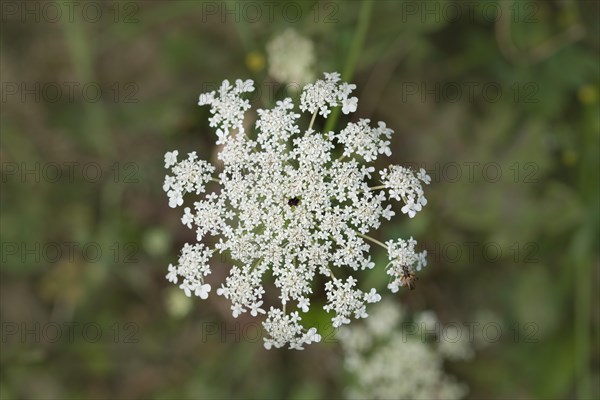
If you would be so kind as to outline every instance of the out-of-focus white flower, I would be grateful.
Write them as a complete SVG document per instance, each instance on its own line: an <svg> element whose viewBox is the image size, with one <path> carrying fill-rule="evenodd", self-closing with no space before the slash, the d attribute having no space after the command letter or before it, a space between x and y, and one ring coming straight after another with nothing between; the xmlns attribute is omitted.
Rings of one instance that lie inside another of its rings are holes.
<svg viewBox="0 0 600 400"><path fill-rule="evenodd" d="M471 359L475 354L470 342L469 334L462 326L450 325L444 327L442 334L438 341L438 351L446 358L450 360L466 360Z"/></svg>
<svg viewBox="0 0 600 400"><path fill-rule="evenodd" d="M314 79L314 73L313 68L315 61L314 45L312 41L298 34L294 29L288 28L268 43L266 47L269 67L269 74L277 81L282 83L295 84L300 87Z"/></svg>
<svg viewBox="0 0 600 400"><path fill-rule="evenodd" d="M207 299L212 288L204 279L211 271L209 262L214 252L227 253L233 263L228 276L215 292L230 301L232 317L238 317L247 312L254 318L265 314L266 348L285 346L299 350L306 344L319 341L320 337L315 328L306 329L299 314L310 311L312 294L325 291L327 301L323 307L331 316L332 325L338 327L367 316L367 304L381 301L381 296L373 287L363 291L353 273L376 267L368 252L373 243L385 248L390 259L386 272L394 278L389 288L396 292L404 282L402 274L425 266L425 253L415 253L416 241L399 239L384 244L366 234L380 226L382 219L390 220L394 213L389 202L395 199L413 199L423 205L424 196L412 171L392 168L382 176L384 185L377 186L374 163L380 155L390 155L389 141L393 132L381 121L372 129L369 119L350 123L338 133L316 131L311 127L317 115L328 116L334 106L349 112L356 110L358 99L350 96L356 85L341 82L339 73L325 73L324 79L305 86L300 98L300 110L312 113L312 123L302 131L298 125L299 113L294 112L294 103L288 98L277 102L273 110L258 109L254 133L245 131L243 121L250 104L242 96L254 90L254 83L248 80L224 81L218 90L199 95L199 104L210 106L210 126L215 128L218 144L222 144L218 156L224 167L218 175L214 166L190 153L187 158L177 162L177 151L165 154L165 163L170 169L163 186L172 207L183 205L185 195L196 195L195 201L183 209L182 223L196 232L197 244L184 244L177 266L170 265L167 279L179 285L186 295ZM281 307L265 306L263 282L272 276ZM323 289L314 286L318 274L326 281ZM217 241L211 249L202 242L208 236ZM219 189L208 192L208 184L218 184ZM336 145L342 148L342 155L334 156Z"/></svg>
<svg viewBox="0 0 600 400"><path fill-rule="evenodd" d="M360 326L354 325L341 328L338 333L343 352L345 369L350 375L346 389L346 397L353 399L456 399L464 397L468 391L466 386L457 382L453 377L446 374L443 368L444 359L451 358L434 343L426 342L416 329L403 330L405 322L402 311L392 301L384 301L373 307L370 315L365 324ZM415 321L437 321L435 314L429 312L416 315Z"/></svg>
<svg viewBox="0 0 600 400"><path fill-rule="evenodd" d="M422 331L430 332L432 331L436 331L439 326L439 322L436 315L433 311L423 311L416 316L414 321L418 328Z"/></svg>
<svg viewBox="0 0 600 400"><path fill-rule="evenodd" d="M192 300L186 296L182 291L175 288L171 288L166 292L165 297L165 306L168 313L174 317L179 318L183 317L188 314L191 310L193 305Z"/></svg>

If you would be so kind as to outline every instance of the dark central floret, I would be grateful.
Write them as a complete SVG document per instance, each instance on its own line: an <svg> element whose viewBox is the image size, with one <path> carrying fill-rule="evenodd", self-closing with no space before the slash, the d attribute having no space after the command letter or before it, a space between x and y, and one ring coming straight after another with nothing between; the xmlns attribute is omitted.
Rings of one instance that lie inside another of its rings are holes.
<svg viewBox="0 0 600 400"><path fill-rule="evenodd" d="M288 205L291 207L295 207L299 205L300 201L301 200L296 197L295 197L288 199Z"/></svg>

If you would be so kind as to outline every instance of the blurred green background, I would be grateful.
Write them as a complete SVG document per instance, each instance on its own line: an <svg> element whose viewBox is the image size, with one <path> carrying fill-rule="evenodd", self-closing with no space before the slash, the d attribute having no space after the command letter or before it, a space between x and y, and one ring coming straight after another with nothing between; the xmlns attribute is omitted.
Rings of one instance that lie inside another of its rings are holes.
<svg viewBox="0 0 600 400"><path fill-rule="evenodd" d="M189 301L164 278L168 264L176 262L180 247L196 235L180 224L180 210L169 209L163 188L163 153L197 151L200 158L215 160L214 134L208 126L208 109L196 106L199 93L214 89L223 79L252 78L260 90L252 101L256 107L272 104L275 95L285 96L285 87L269 85L265 45L289 26L315 43L316 73L336 70L347 74L358 87L359 108L351 118L368 117L394 129L392 162L424 167L432 177L424 211L410 221L397 210L396 218L377 232L378 239L414 236L431 255L415 291L386 292L385 254L375 253L378 268L368 274L367 283L378 286L385 297L395 296L409 311L433 310L442 322L501 327L501 336L477 348L474 360L449 364L447 370L470 387L469 398L599 398L598 288L599 277L599 3L595 1L369 2L304 1L283 3L174 1L67 2L3 1L2 5L1 52L1 304L2 336L0 360L0 398L308 398L341 397L347 384L339 345L331 335L304 351L264 350L257 321L247 318L233 319L223 297ZM216 260L215 279L225 279L227 260ZM337 127L349 120L342 115Z"/></svg>

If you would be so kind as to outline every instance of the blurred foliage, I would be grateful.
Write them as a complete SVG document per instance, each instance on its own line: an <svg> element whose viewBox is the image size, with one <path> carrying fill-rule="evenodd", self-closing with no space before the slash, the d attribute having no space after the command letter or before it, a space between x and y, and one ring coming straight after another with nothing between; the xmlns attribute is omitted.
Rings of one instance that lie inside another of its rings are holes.
<svg viewBox="0 0 600 400"><path fill-rule="evenodd" d="M257 3L263 15L256 18L246 3L177 1L99 3L104 16L93 23L75 7L74 18L36 18L36 2L3 2L2 28L1 203L2 278L1 287L2 351L0 357L0 398L338 398L344 386L339 349L332 336L302 352L264 351L254 320L231 318L227 303L213 295L206 302L190 301L164 279L167 263L175 261L180 247L196 236L181 225L179 211L169 209L162 189L164 152L169 150L196 151L201 158L214 159L214 137L207 123L208 110L196 107L198 94L224 79L255 78L260 89L266 80L265 43L289 26L315 41L319 71L343 70L347 66L362 2L281 2L270 18L265 3ZM430 203L415 221L398 216L380 232L381 238L415 236L431 254L416 290L396 295L409 311L433 309L444 323L458 321L484 324L489 320L503 327L501 339L479 349L474 360L448 366L453 374L469 385L471 398L600 398L598 287L599 275L599 7L596 1L450 2L406 2L375 1L352 81L357 84L360 102L356 116L386 121L395 131L393 162L424 166L434 178L426 193ZM76 88L74 98L68 97L65 82L96 83L104 96L97 102ZM22 172L36 167L50 174L54 164L63 172L57 181ZM12 93L15 84L48 89L47 95ZM385 286L388 278L376 267L364 284ZM65 252L55 261L52 244L63 247L67 243L79 244L71 257ZM270 105L274 99L264 91L253 100L254 105ZM51 84L61 84L64 94L50 102ZM94 169L83 172L82 167L100 166L101 177L94 179ZM215 281L225 279L225 260L216 274ZM55 324L63 330L58 340L52 340ZM73 180L68 178L69 163L76 163ZM377 266L385 265L385 254L376 254ZM74 326L74 338L69 340L67 326ZM26 4L35 11L21 13Z"/></svg>

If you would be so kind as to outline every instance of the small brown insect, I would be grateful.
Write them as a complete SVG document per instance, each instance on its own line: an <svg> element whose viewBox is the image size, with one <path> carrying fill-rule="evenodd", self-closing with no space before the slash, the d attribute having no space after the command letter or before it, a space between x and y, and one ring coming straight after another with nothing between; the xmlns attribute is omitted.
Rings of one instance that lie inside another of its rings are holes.
<svg viewBox="0 0 600 400"><path fill-rule="evenodd" d="M400 281L403 286L408 286L409 290L414 290L415 288L415 282L418 278L410 268L409 266L402 266L402 273L400 277Z"/></svg>

